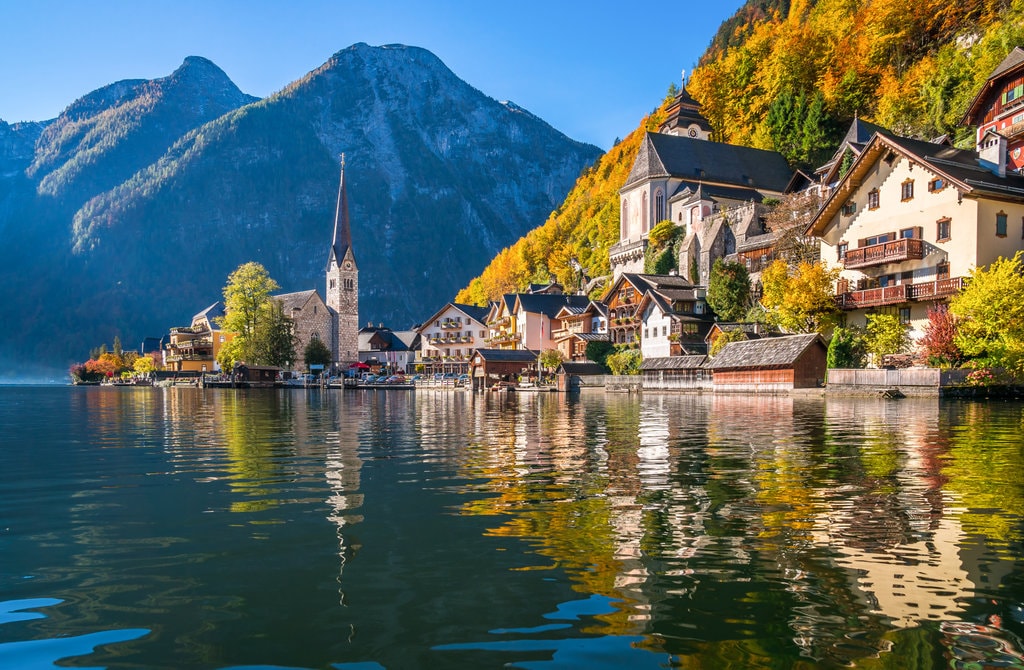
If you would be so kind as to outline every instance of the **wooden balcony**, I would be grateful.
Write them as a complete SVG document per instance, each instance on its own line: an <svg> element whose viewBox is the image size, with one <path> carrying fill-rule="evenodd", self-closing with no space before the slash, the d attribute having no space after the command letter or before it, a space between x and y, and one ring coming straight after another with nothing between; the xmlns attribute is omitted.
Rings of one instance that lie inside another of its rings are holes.
<svg viewBox="0 0 1024 670"><path fill-rule="evenodd" d="M845 292L837 296L837 301L841 309L850 310L906 303L912 301L923 301L940 299L956 294L963 288L965 281L963 277L954 277L928 282L909 284L904 284L854 291Z"/></svg>
<svg viewBox="0 0 1024 670"><path fill-rule="evenodd" d="M910 260L921 260L924 256L924 247L923 240L915 238L905 238L878 244L848 250L843 260L844 267L848 269L867 267Z"/></svg>
<svg viewBox="0 0 1024 670"><path fill-rule="evenodd" d="M911 300L917 300L921 301L938 299L954 295L960 292L966 283L964 277L952 277L929 282L910 284L909 296Z"/></svg>
<svg viewBox="0 0 1024 670"><path fill-rule="evenodd" d="M909 284L896 285L862 290L843 293L837 296L837 301L841 309L849 310L905 303L909 301Z"/></svg>

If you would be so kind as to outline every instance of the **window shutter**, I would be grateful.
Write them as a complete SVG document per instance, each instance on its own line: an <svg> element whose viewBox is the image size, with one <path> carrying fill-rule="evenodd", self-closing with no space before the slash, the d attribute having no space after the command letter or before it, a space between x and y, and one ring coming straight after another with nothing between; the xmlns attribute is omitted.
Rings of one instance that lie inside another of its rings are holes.
<svg viewBox="0 0 1024 670"><path fill-rule="evenodd" d="M915 226L914 238L918 239L922 239L923 237L923 227L921 226L917 226L916 228Z"/></svg>

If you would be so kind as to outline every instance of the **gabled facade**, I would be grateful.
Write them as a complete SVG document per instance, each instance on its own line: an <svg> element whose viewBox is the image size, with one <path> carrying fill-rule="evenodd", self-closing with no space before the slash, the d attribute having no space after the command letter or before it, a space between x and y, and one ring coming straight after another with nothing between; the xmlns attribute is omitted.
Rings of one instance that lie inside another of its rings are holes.
<svg viewBox="0 0 1024 670"><path fill-rule="evenodd" d="M713 387L716 392L765 392L786 391L798 388L816 388L822 385L825 379L827 347L819 334L802 334L729 343L713 358L705 366L713 371Z"/></svg>
<svg viewBox="0 0 1024 670"><path fill-rule="evenodd" d="M987 149L993 155L987 159L995 165L1002 165L1004 171L1019 171L1024 169L1024 48L1018 47L1014 48L992 73L970 105L961 125L977 126L976 140L979 153L985 154ZM1000 147L997 140L990 133L1003 140L1006 146Z"/></svg>
<svg viewBox="0 0 1024 670"><path fill-rule="evenodd" d="M911 326L911 337L921 336L929 306L958 292L972 269L989 264L1001 256L1010 257L1024 246L1024 177L1015 174L997 175L976 152L877 133L824 203L807 230L821 240L820 259L825 265L842 270L837 292L841 307L849 312L848 321L863 326L869 311L889 311Z"/></svg>
<svg viewBox="0 0 1024 670"><path fill-rule="evenodd" d="M468 371L470 356L473 350L484 346L487 334L486 323L488 308L456 303L448 303L434 314L417 329L420 339L420 350L417 362L423 364L426 372L450 372L463 373Z"/></svg>
<svg viewBox="0 0 1024 670"><path fill-rule="evenodd" d="M167 370L177 372L212 372L220 369L216 359L221 347L235 337L235 333L221 330L217 321L225 315L223 303L218 301L192 317L190 326L171 328L164 354L164 365Z"/></svg>
<svg viewBox="0 0 1024 670"><path fill-rule="evenodd" d="M591 301L584 307L564 305L555 316L552 323L552 338L564 361L582 362L587 360L586 353L587 345L593 341L608 341L607 320L607 308L599 302Z"/></svg>
<svg viewBox="0 0 1024 670"><path fill-rule="evenodd" d="M669 356L684 353L703 353L703 339L713 319L705 303L703 289L676 275L655 275L624 273L612 285L602 300L608 307L609 340L615 345L634 345L640 347L644 356ZM644 344L644 334L649 341Z"/></svg>
<svg viewBox="0 0 1024 670"><path fill-rule="evenodd" d="M396 332L380 324L376 326L369 324L359 331L359 362L375 367L380 366L394 372L408 373L413 371L418 352L414 345L419 342L416 332Z"/></svg>
<svg viewBox="0 0 1024 670"><path fill-rule="evenodd" d="M505 294L498 300L491 303L486 318L486 324L488 332L485 344L490 348L512 350L522 348L517 322L513 315L516 298L516 294Z"/></svg>
<svg viewBox="0 0 1024 670"><path fill-rule="evenodd" d="M557 342L555 338L555 330L561 328L556 316L565 308L586 308L591 301L585 296L554 294L517 294L511 316L516 321L515 329L519 336L519 348L540 351L557 348Z"/></svg>
<svg viewBox="0 0 1024 670"><path fill-rule="evenodd" d="M295 347L296 359L293 364L294 369L304 370L306 366L304 356L304 352L311 340L318 339L330 348L334 338L334 315L316 289L277 295L272 297L281 303L283 314L292 320L293 330L296 342Z"/></svg>
<svg viewBox="0 0 1024 670"><path fill-rule="evenodd" d="M676 276L642 275L648 287L637 306L641 321L640 349L643 359L705 354L707 349L704 340L713 322L713 318L705 300L705 291Z"/></svg>

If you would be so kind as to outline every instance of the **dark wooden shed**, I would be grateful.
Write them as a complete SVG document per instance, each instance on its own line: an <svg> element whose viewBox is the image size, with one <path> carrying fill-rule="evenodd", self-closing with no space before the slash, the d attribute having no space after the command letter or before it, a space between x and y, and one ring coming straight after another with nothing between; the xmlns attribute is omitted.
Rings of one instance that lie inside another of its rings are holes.
<svg viewBox="0 0 1024 670"><path fill-rule="evenodd" d="M819 334L802 334L728 343L708 364L713 373L713 387L715 391L783 391L800 388L815 388L823 385L825 376L827 347Z"/></svg>

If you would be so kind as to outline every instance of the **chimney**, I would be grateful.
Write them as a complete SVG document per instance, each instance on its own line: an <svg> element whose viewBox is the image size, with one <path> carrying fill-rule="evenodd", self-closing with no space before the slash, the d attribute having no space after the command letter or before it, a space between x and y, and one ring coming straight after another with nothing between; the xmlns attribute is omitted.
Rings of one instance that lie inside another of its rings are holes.
<svg viewBox="0 0 1024 670"><path fill-rule="evenodd" d="M993 130L988 130L983 136L978 146L979 162L981 166L1001 178L1006 178L1006 165L1008 157L1008 146L1006 138Z"/></svg>

